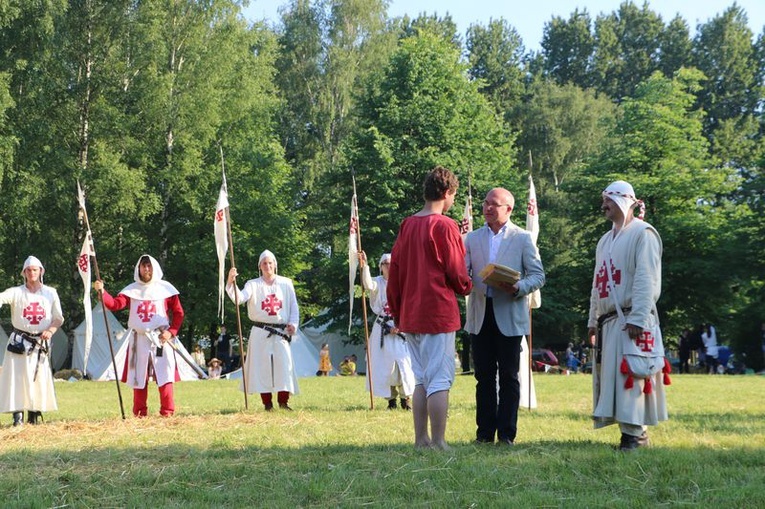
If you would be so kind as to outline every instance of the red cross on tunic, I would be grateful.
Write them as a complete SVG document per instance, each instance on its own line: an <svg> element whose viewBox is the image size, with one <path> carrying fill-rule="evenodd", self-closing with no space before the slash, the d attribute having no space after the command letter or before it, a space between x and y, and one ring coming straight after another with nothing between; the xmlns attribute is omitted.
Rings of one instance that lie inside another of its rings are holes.
<svg viewBox="0 0 765 509"><path fill-rule="evenodd" d="M384 314L388 316L390 316L390 308L388 304L387 303L384 305L383 312Z"/></svg>
<svg viewBox="0 0 765 509"><path fill-rule="evenodd" d="M278 310L282 309L282 302L277 298L276 294L271 294L264 299L261 304L261 309L267 312L268 315L272 316L277 315Z"/></svg>
<svg viewBox="0 0 765 509"><path fill-rule="evenodd" d="M652 352L654 347L655 341L653 336L650 331L646 331L644 330L640 337L635 340L636 345L641 351L646 352Z"/></svg>
<svg viewBox="0 0 765 509"><path fill-rule="evenodd" d="M603 260L603 264L598 273L595 280L595 286L598 290L598 294L600 298L605 298L609 296L608 283L608 277L606 273L606 262ZM621 270L616 270L612 262L611 267L611 273L614 285L620 284L621 274Z"/></svg>
<svg viewBox="0 0 765 509"><path fill-rule="evenodd" d="M41 306L39 302L33 302L23 309L22 316L27 319L30 325L37 325L45 318L46 314L45 309Z"/></svg>
<svg viewBox="0 0 765 509"><path fill-rule="evenodd" d="M142 322L150 322L153 317L156 313L156 305L151 301L142 301L137 308L137 313Z"/></svg>
<svg viewBox="0 0 765 509"><path fill-rule="evenodd" d="M85 252L79 256L79 257L77 261L78 265L80 271L83 272L87 273L88 271L89 263L88 256Z"/></svg>

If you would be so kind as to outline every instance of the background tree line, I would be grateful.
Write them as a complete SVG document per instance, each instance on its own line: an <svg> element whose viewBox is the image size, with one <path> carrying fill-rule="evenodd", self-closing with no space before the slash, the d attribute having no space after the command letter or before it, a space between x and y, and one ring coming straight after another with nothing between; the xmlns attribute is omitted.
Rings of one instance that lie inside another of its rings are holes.
<svg viewBox="0 0 765 509"><path fill-rule="evenodd" d="M362 240L372 261L393 245L399 222L421 205L420 184L423 174L438 163L453 169L462 181L454 217L461 215L469 184L477 204L487 190L500 184L516 193L514 220L523 226L528 173L534 176L541 216L539 244L548 277L543 307L535 313L535 343L555 346L583 337L596 239L608 226L599 211L600 192L613 178L629 179L648 206L647 219L658 228L664 243L664 289L659 309L667 338L700 321L710 322L756 366L762 366L759 326L765 319L763 243L765 37L750 30L745 12L735 4L692 31L684 18L664 20L646 4L622 3L616 11L593 17L585 10L546 22L541 52L528 52L510 20L498 19L460 33L449 16L388 17L385 0L293 0L286 3L275 26L243 20L240 1L48 0L37 2L0 1L0 262L5 287L20 283L21 262L33 253L46 265L46 282L59 288L69 329L82 321L81 286L74 262L84 234L75 199L76 179L84 183L100 269L109 290L117 291L132 280L133 266L142 252L154 254L180 292L187 312L184 340L207 334L216 323L217 266L211 223L223 166L227 172L236 259L242 279L256 276L258 254L266 248L276 253L280 273L295 278L303 317L343 324L347 319L347 244L352 174L358 185ZM233 306L227 303L228 324L233 323ZM481 224L480 207L474 208L476 224Z"/></svg>

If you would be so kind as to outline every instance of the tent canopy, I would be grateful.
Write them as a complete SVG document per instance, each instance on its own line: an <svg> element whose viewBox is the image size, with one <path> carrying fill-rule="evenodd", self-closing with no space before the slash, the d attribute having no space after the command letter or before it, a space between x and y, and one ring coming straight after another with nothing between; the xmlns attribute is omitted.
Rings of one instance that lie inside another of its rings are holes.
<svg viewBox="0 0 765 509"><path fill-rule="evenodd" d="M51 366L54 371L61 369L66 360L68 352L69 344L68 336L64 333L62 329L58 329L51 339L50 360ZM4 360L6 350L6 346L9 338L4 328L0 326L0 369L2 369L2 364Z"/></svg>
<svg viewBox="0 0 765 509"><path fill-rule="evenodd" d="M104 316L104 310L101 304L97 303L93 310L93 337L86 371L84 370L85 330L86 326L84 321L74 330L75 338L72 357L72 368L86 372L91 380L102 381L112 380L116 378L112 362ZM117 372L121 375L128 349L127 331L110 311L106 309L106 319L108 321ZM181 380L199 380L196 372L181 359L177 357L177 365ZM178 341L177 346L186 353L189 358L188 352L182 344Z"/></svg>

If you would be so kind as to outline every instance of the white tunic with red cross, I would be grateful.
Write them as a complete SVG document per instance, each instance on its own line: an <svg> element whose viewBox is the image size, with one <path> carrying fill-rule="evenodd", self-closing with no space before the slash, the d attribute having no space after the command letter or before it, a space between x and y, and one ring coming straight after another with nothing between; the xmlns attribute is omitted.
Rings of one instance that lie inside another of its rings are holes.
<svg viewBox="0 0 765 509"><path fill-rule="evenodd" d="M32 354L16 354L6 351L0 378L0 412L12 412L25 410L44 411L57 410L57 405L48 355L41 355L38 362L38 350L36 347ZM63 323L63 316L60 302L57 292L54 288L44 285L36 292L32 292L24 285L10 288L0 293L0 306L6 304L10 306L13 328L33 334L39 334L48 328L52 322Z"/></svg>
<svg viewBox="0 0 765 509"><path fill-rule="evenodd" d="M260 327L253 326L250 333L245 369L245 375L248 393L264 393L286 391L294 394L298 394L298 385L289 341L279 336L268 332ZM268 284L261 278L248 280L240 292L237 288L239 304L247 303L248 316L251 321L272 324L291 324L297 329L299 321L299 310L292 281L288 278L276 275L273 284ZM226 289L231 299L235 302L234 285L228 285Z"/></svg>
<svg viewBox="0 0 765 509"><path fill-rule="evenodd" d="M127 359L127 384L136 389L143 389L146 385L149 366L152 365L156 384L160 386L177 381L176 360L173 349L168 345L164 345L159 356L156 345L152 343L146 333L151 332L157 335L164 329L169 328L170 323L165 300L179 293L171 284L164 281L157 281L150 284L133 283L119 293L129 298L129 312L128 325L130 329L128 337L130 341Z"/></svg>
<svg viewBox="0 0 765 509"><path fill-rule="evenodd" d="M591 293L588 327L595 328L598 324L598 318L616 310L615 298L619 303L624 313L626 322L643 328L644 334L636 340L630 340L618 316L608 320L601 326L601 360L597 370L593 373L594 417L596 428L617 422L635 425L654 425L667 418L666 401L661 371L651 378L652 391L649 395L643 392L645 382L626 388L627 375L620 373L620 367L625 354L637 354L647 357L663 357L664 350L660 335L655 337L650 331L659 329L654 311L661 292L661 261L662 243L657 231L650 225L639 219L633 219L617 236L611 230L600 239L596 252L596 262ZM606 270L610 270L616 296L612 295Z"/></svg>
<svg viewBox="0 0 765 509"><path fill-rule="evenodd" d="M371 369L371 376L367 376L367 391L371 386L374 395L388 399L391 395L391 387L400 387L402 398L412 396L415 386L415 380L409 348L403 338L395 334L387 334L381 342L382 327L379 322L380 316L390 316L387 300L387 281L382 275L372 278L369 267L365 265L361 272L361 276L364 287L369 290L369 302L372 309L378 316L374 323L370 336L369 345L369 353ZM393 320L389 319L388 325L393 326Z"/></svg>

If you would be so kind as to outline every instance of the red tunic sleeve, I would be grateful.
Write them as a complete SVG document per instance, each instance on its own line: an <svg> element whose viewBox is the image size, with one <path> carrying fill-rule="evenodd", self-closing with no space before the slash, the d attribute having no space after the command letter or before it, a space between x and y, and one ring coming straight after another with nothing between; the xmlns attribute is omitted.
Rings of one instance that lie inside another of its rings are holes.
<svg viewBox="0 0 765 509"><path fill-rule="evenodd" d="M178 295L173 296L165 299L165 305L166 311L171 318L169 330L173 336L177 336L183 322L185 314Z"/></svg>
<svg viewBox="0 0 765 509"><path fill-rule="evenodd" d="M125 295L121 293L116 296L118 297L113 297L105 290L103 290L101 295L102 295L103 302L107 309L111 311L117 311L129 306L130 302L130 298Z"/></svg>

